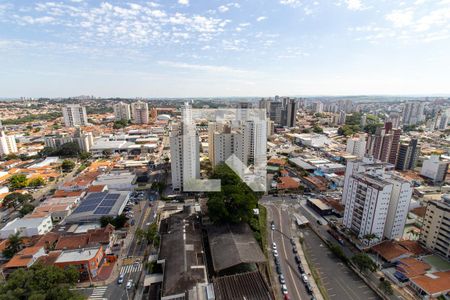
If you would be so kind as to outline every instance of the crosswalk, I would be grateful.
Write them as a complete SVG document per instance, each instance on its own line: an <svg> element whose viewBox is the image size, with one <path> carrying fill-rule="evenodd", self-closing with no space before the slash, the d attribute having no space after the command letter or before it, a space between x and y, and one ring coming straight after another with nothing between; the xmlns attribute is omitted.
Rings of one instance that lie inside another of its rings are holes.
<svg viewBox="0 0 450 300"><path fill-rule="evenodd" d="M123 274L131 273L136 272L137 272L141 271L143 266L142 263L137 264L135 263L136 264L131 264L122 266L120 273Z"/></svg>
<svg viewBox="0 0 450 300"><path fill-rule="evenodd" d="M88 300L101 300L108 299L104 297L105 291L106 293L107 286L99 286L101 287L96 287L94 288L92 293Z"/></svg>

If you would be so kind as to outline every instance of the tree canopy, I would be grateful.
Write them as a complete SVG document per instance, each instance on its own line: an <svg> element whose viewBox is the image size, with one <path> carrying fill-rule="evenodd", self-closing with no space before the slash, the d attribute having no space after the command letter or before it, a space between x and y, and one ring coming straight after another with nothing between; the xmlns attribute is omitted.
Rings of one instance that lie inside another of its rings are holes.
<svg viewBox="0 0 450 300"><path fill-rule="evenodd" d="M222 223L229 222L233 223L248 222L253 218L253 209L257 208L257 196L226 164L219 164L213 171L212 179L221 179L221 192L208 192L209 199L207 204L209 217L215 223Z"/></svg>
<svg viewBox="0 0 450 300"><path fill-rule="evenodd" d="M27 178L25 174L15 174L11 176L9 180L9 188L12 190L16 190L21 189L27 186Z"/></svg>
<svg viewBox="0 0 450 300"><path fill-rule="evenodd" d="M2 253L5 258L9 259L11 258L18 252L22 249L23 242L21 237L20 236L20 232L18 232L14 234L9 236L8 240L8 244Z"/></svg>
<svg viewBox="0 0 450 300"><path fill-rule="evenodd" d="M21 269L14 271L5 282L0 285L0 300L26 300L30 299L37 300L58 300L62 299L71 300L80 300L85 298L72 289L79 278L79 273L73 266L66 269L59 268L54 266L44 266L40 264L36 264L27 270Z"/></svg>
<svg viewBox="0 0 450 300"><path fill-rule="evenodd" d="M73 160L65 159L62 163L61 167L64 172L69 172L73 170L75 166L75 162L71 161Z"/></svg>
<svg viewBox="0 0 450 300"><path fill-rule="evenodd" d="M361 253L354 255L351 259L354 264L359 268L360 272L364 272L368 270L372 272L374 272L377 268L377 267L374 261L365 253Z"/></svg>
<svg viewBox="0 0 450 300"><path fill-rule="evenodd" d="M15 192L10 194L9 194L4 198L3 205L7 207L17 207L24 204L25 203L33 200L33 199L32 195L28 194L23 194Z"/></svg>
<svg viewBox="0 0 450 300"><path fill-rule="evenodd" d="M109 224L113 225L116 229L120 229L124 227L128 219L124 214L122 214L114 218L114 217L109 216L102 216L100 219L100 221L101 227L105 227Z"/></svg>

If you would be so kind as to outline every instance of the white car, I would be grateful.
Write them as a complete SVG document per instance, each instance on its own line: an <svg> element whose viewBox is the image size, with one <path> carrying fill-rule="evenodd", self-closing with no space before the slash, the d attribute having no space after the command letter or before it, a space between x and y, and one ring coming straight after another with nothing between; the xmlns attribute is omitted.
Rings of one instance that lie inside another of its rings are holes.
<svg viewBox="0 0 450 300"><path fill-rule="evenodd" d="M131 279L129 280L128 281L126 287L126 289L131 289L131 288L133 285L133 280Z"/></svg>
<svg viewBox="0 0 450 300"><path fill-rule="evenodd" d="M284 284L282 284L281 289L282 289L282 293L285 295L288 294L287 286Z"/></svg>
<svg viewBox="0 0 450 300"><path fill-rule="evenodd" d="M277 250L273 250L273 255L274 257L278 257L278 251Z"/></svg>
<svg viewBox="0 0 450 300"><path fill-rule="evenodd" d="M273 242L272 245L273 250L277 250L277 246L275 242Z"/></svg>
<svg viewBox="0 0 450 300"><path fill-rule="evenodd" d="M302 277L302 281L305 283L309 282L308 281L308 278L306 274L302 274L301 277Z"/></svg>

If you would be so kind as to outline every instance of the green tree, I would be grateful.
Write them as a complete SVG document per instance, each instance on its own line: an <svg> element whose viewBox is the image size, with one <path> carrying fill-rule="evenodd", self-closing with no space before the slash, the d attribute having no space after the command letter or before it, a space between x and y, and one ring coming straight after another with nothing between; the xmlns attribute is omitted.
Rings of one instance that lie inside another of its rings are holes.
<svg viewBox="0 0 450 300"><path fill-rule="evenodd" d="M27 185L30 187L35 187L33 188L44 186L46 182L45 181L42 177L36 177L32 179L30 179L27 183Z"/></svg>
<svg viewBox="0 0 450 300"><path fill-rule="evenodd" d="M15 174L11 176L9 180L9 184L10 189L14 191L14 190L21 189L27 186L27 180L26 175L22 174Z"/></svg>
<svg viewBox="0 0 450 300"><path fill-rule="evenodd" d="M342 261L347 262L348 262L348 258L343 251L342 247L339 246L339 245L332 243L331 244L329 247L332 253L342 260Z"/></svg>
<svg viewBox="0 0 450 300"><path fill-rule="evenodd" d="M92 154L89 152L82 152L79 154L79 158L82 160L86 160L90 158L91 158Z"/></svg>
<svg viewBox="0 0 450 300"><path fill-rule="evenodd" d="M71 172L75 166L75 162L74 162L71 160L65 159L62 163L61 167L64 172Z"/></svg>
<svg viewBox="0 0 450 300"><path fill-rule="evenodd" d="M22 207L19 211L19 212L21 216L22 217L26 215L34 210L34 205L30 204L31 203L27 203L22 206Z"/></svg>
<svg viewBox="0 0 450 300"><path fill-rule="evenodd" d="M375 134L375 133L377 129L378 128L383 126L383 124L379 123L374 123L370 124L367 124L364 128L364 132L371 134Z"/></svg>
<svg viewBox="0 0 450 300"><path fill-rule="evenodd" d="M80 300L85 298L73 289L79 277L79 273L73 266L65 269L53 266L44 266L40 264L36 264L27 270L21 269L14 271L0 287L0 300L15 299L24 300L29 299L38 300L57 300L61 299L74 300Z"/></svg>
<svg viewBox="0 0 450 300"><path fill-rule="evenodd" d="M4 198L3 205L7 207L14 207L14 208L18 207L23 204L33 200L33 199L32 195L28 194L23 194L15 192L10 194L9 194Z"/></svg>
<svg viewBox="0 0 450 300"><path fill-rule="evenodd" d="M355 255L351 258L351 259L354 264L359 268L360 272L364 272L368 270L372 272L374 272L377 268L375 262L365 253L360 253Z"/></svg>
<svg viewBox="0 0 450 300"><path fill-rule="evenodd" d="M113 127L115 129L119 129L124 128L129 125L127 120L118 120L114 122Z"/></svg>
<svg viewBox="0 0 450 300"><path fill-rule="evenodd" d="M209 199L207 204L209 216L213 222L217 223L226 222L236 223L243 222L249 222L253 216L253 209L257 207L258 197L226 164L219 164L214 170L212 177L212 179L221 179L221 191L208 193Z"/></svg>
<svg viewBox="0 0 450 300"><path fill-rule="evenodd" d="M69 142L60 146L60 147L56 152L57 155L64 157L77 157L81 150L77 142Z"/></svg>
<svg viewBox="0 0 450 300"><path fill-rule="evenodd" d="M313 128L313 132L316 133L320 134L324 132L323 131L322 127L321 127L318 125L314 125Z"/></svg>
<svg viewBox="0 0 450 300"><path fill-rule="evenodd" d="M113 222L114 224L114 217L108 216L102 216L100 219L100 221L101 227L105 227L109 224L114 225Z"/></svg>
<svg viewBox="0 0 450 300"><path fill-rule="evenodd" d="M391 283L388 281L383 277L381 279L380 277L380 282L378 286L385 294L389 295L393 295L393 289Z"/></svg>
<svg viewBox="0 0 450 300"><path fill-rule="evenodd" d="M23 243L22 239L20 236L20 232L18 232L14 234L9 236L7 246L3 252L2 253L5 258L9 259L11 258L18 252L22 249Z"/></svg>
<svg viewBox="0 0 450 300"><path fill-rule="evenodd" d="M338 130L338 134L341 135L346 136L350 136L354 134L359 132L360 130L360 129L359 125L342 125Z"/></svg>

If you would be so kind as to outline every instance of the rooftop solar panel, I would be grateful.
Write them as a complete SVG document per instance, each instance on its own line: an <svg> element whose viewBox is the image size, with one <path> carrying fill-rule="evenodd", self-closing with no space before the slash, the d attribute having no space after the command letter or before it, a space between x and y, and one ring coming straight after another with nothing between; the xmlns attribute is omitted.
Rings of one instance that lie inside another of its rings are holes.
<svg viewBox="0 0 450 300"><path fill-rule="evenodd" d="M101 206L105 206L110 207L114 206L114 205L116 202L116 200L108 200L107 198L101 202L100 205Z"/></svg>
<svg viewBox="0 0 450 300"><path fill-rule="evenodd" d="M79 213L86 212L94 210L97 206L98 205L81 205L73 212L75 213Z"/></svg>
<svg viewBox="0 0 450 300"><path fill-rule="evenodd" d="M98 207L94 212L94 214L108 214L110 212L111 208L112 207Z"/></svg>
<svg viewBox="0 0 450 300"><path fill-rule="evenodd" d="M117 200L120 196L120 194L110 194L108 195L107 195L105 199L110 200Z"/></svg>

